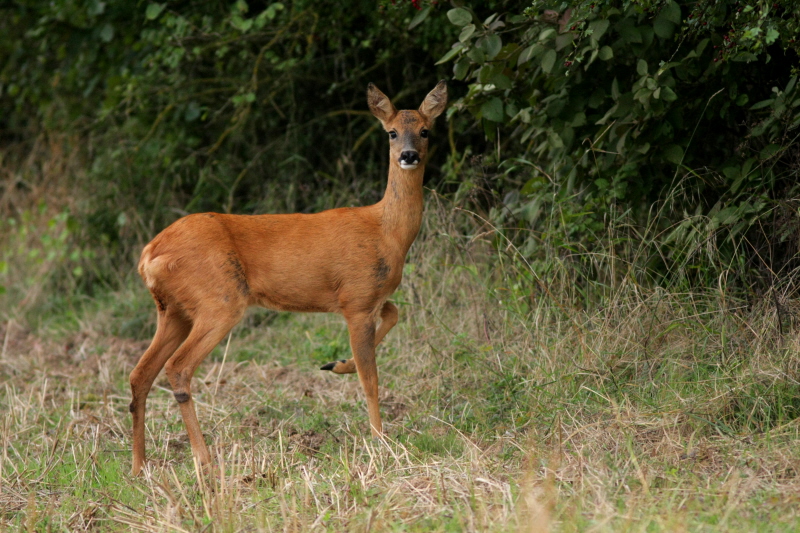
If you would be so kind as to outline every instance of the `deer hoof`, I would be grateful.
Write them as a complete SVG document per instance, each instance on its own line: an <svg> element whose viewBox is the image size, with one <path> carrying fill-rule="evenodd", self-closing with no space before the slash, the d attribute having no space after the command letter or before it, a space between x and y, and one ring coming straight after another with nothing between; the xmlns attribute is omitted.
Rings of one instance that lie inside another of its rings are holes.
<svg viewBox="0 0 800 533"><path fill-rule="evenodd" d="M346 363L346 360L339 360L341 361L336 361L328 363L319 368L322 370L335 371L334 369L337 365Z"/></svg>
<svg viewBox="0 0 800 533"><path fill-rule="evenodd" d="M341 360L332 362L325 365L320 368L323 370L329 370L337 374L343 374L358 373L354 362L351 358L351 360Z"/></svg>

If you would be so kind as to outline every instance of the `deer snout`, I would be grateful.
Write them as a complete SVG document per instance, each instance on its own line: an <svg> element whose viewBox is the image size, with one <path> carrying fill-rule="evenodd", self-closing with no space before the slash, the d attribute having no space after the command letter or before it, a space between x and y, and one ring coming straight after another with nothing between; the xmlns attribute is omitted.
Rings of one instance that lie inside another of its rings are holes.
<svg viewBox="0 0 800 533"><path fill-rule="evenodd" d="M420 159L419 155L417 151L403 151L400 156L399 161L401 168L406 169L413 169L420 163Z"/></svg>

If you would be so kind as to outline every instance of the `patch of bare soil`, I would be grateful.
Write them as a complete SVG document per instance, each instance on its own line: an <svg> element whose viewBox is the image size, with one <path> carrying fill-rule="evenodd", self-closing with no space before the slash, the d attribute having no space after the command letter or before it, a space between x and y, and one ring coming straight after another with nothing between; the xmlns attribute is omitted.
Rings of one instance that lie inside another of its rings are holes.
<svg viewBox="0 0 800 533"><path fill-rule="evenodd" d="M309 456L315 455L326 440L326 436L313 430L308 430L302 433L299 433L293 429L289 431L289 440L299 451Z"/></svg>

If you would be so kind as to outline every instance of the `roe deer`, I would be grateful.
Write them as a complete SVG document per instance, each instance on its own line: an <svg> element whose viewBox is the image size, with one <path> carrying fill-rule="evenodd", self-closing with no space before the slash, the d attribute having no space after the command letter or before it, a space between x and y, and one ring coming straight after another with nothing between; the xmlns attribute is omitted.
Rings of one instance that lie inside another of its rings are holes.
<svg viewBox="0 0 800 533"><path fill-rule="evenodd" d="M332 312L342 314L347 322L353 359L326 364L322 369L340 373L357 372L366 400L373 437L383 433L378 402L378 380L374 349L398 320L397 308L386 299L395 291L401 280L405 257L420 228L423 208L423 176L430 128L447 103L447 88L444 79L427 95L418 110L397 110L387 96L371 83L367 89L368 108L390 134L390 162L386 192L382 200L372 206L334 209L315 214L258 215L254 216L207 213L185 216L166 228L143 249L138 268L157 305L157 328L154 338L131 374L133 433L133 475L138 474L145 463L145 420L146 398L159 371L164 367L187 430L194 458L202 465L210 464L210 456L197 419L190 388L192 376L201 362L241 319L248 306L257 305L277 310L304 312Z"/></svg>

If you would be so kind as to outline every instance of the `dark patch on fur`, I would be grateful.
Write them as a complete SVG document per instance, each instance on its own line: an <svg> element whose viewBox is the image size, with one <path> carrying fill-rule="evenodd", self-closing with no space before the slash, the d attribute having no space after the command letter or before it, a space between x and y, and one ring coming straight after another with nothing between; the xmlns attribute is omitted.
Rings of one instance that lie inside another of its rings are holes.
<svg viewBox="0 0 800 533"><path fill-rule="evenodd" d="M160 294L156 292L151 290L151 292L156 303L159 312L163 312L166 311L166 303L164 299Z"/></svg>
<svg viewBox="0 0 800 533"><path fill-rule="evenodd" d="M131 404L130 402L129 409L130 413L134 413L135 411L135 406L133 402Z"/></svg>
<svg viewBox="0 0 800 533"><path fill-rule="evenodd" d="M214 218L214 214L207 214L206 216L209 218Z"/></svg>
<svg viewBox="0 0 800 533"><path fill-rule="evenodd" d="M175 392L174 396L177 402L180 404L188 402L190 400L190 396L188 393L184 392Z"/></svg>
<svg viewBox="0 0 800 533"><path fill-rule="evenodd" d="M399 116L401 124L406 125L410 125L415 123L420 122L420 117L418 113L411 111L405 110L399 112Z"/></svg>
<svg viewBox="0 0 800 533"><path fill-rule="evenodd" d="M247 296L250 294L250 290L243 267L236 254L234 251L229 251L227 263L231 268L231 276L236 281L238 290L243 296Z"/></svg>
<svg viewBox="0 0 800 533"><path fill-rule="evenodd" d="M374 269L375 277L377 282L382 285L386 280L392 268L388 265L383 257L379 257L378 263Z"/></svg>

